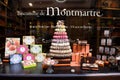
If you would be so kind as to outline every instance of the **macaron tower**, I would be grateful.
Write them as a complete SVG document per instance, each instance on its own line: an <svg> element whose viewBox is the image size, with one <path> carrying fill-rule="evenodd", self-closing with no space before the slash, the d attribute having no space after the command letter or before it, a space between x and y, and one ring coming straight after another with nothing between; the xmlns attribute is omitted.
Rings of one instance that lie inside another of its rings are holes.
<svg viewBox="0 0 120 80"><path fill-rule="evenodd" d="M49 50L50 54L48 55L54 58L61 58L64 59L72 57L71 56L72 51L70 46L70 42L68 38L64 23L62 20L59 20L57 23L53 37L50 48L50 52Z"/></svg>

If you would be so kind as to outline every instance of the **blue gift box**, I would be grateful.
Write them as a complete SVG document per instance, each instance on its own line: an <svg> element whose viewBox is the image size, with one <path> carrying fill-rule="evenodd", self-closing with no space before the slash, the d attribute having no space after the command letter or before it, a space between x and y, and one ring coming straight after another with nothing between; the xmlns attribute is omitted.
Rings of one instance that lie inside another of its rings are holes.
<svg viewBox="0 0 120 80"><path fill-rule="evenodd" d="M13 54L11 55L10 56L10 64L14 64L21 63L22 59L22 54Z"/></svg>

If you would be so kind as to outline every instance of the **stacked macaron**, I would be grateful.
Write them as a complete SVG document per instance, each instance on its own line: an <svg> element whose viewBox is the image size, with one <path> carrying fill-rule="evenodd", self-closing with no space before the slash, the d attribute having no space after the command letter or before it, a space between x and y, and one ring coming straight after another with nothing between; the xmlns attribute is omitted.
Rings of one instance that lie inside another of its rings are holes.
<svg viewBox="0 0 120 80"><path fill-rule="evenodd" d="M53 37L52 42L50 48L50 54L49 55L53 57L70 57L71 55L72 50L71 49L69 40L67 34L64 23L62 21L58 21L56 27Z"/></svg>

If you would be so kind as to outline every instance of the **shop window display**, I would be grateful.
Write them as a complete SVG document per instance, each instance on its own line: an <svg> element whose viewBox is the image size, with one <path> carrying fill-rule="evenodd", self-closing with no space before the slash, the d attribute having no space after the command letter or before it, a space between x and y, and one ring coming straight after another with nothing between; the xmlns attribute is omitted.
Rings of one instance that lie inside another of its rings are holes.
<svg viewBox="0 0 120 80"><path fill-rule="evenodd" d="M85 79L94 80L96 79L101 80L106 79L111 80L114 78L115 80L119 80L120 72L120 49L119 44L120 38L119 40L120 27L119 29L120 23L120 14L119 16L120 7L119 0L93 0L93 2L87 2L90 0L54 0L56 1L50 0L37 0L29 2L29 0L1 0L0 3L0 41L1 39L0 46L0 80L1 80L1 77L10 77L8 78L17 77L27 78L29 77L35 79L40 77L49 79L56 78L67 78L69 77L69 80L73 79L75 77L76 80L87 80ZM102 15L98 17L99 16L76 16L77 11L85 11L100 11ZM24 13L24 10L26 14L28 12L36 14L39 13L39 15L25 15L27 14L19 15L15 13ZM54 13L54 15L43 15L47 13L52 14ZM49 8L49 12L46 12L46 8L48 11L48 7L51 7L51 10ZM29 6L28 3L30 3L34 6ZM74 15L74 10L75 12L76 15ZM52 10L54 8L57 10ZM60 12L60 15L57 14ZM85 8L82 6L86 6ZM93 4L95 7L94 9ZM73 15L72 12L70 12L73 11Z"/></svg>

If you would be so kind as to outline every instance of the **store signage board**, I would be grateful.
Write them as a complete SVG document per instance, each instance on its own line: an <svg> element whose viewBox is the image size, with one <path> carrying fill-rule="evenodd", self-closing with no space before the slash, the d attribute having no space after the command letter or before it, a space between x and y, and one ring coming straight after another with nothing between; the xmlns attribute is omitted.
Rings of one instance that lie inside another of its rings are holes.
<svg viewBox="0 0 120 80"><path fill-rule="evenodd" d="M14 55L10 55L10 64L16 64L21 62L22 60L22 54L12 54Z"/></svg>
<svg viewBox="0 0 120 80"><path fill-rule="evenodd" d="M20 38L6 38L5 47L5 57L9 57L9 55L17 53L16 52L17 47L20 45Z"/></svg>
<svg viewBox="0 0 120 80"><path fill-rule="evenodd" d="M17 52L21 54L28 53L28 49L29 50L27 46L25 45L21 45L17 48Z"/></svg>
<svg viewBox="0 0 120 80"><path fill-rule="evenodd" d="M34 54L37 54L42 53L42 45L30 45L30 52Z"/></svg>
<svg viewBox="0 0 120 80"><path fill-rule="evenodd" d="M35 36L23 36L23 44L26 45L30 45L35 44Z"/></svg>

